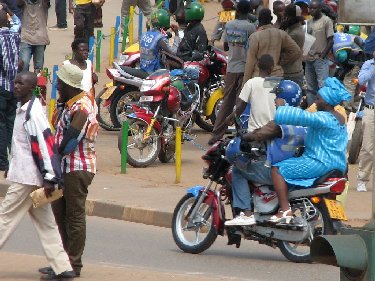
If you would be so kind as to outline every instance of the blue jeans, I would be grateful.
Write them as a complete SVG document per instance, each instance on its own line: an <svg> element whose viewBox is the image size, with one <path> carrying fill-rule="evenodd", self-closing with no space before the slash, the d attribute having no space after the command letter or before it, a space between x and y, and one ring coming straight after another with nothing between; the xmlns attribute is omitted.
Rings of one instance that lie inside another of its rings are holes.
<svg viewBox="0 0 375 281"><path fill-rule="evenodd" d="M10 150L13 130L13 126L16 114L17 100L12 93L1 88L0 89L0 168L4 169L9 166L8 157L8 150Z"/></svg>
<svg viewBox="0 0 375 281"><path fill-rule="evenodd" d="M329 60L325 59L317 59L313 61L306 61L305 68L305 75L307 86L307 100L309 107L313 102L314 104L315 97L319 89L324 86L324 82L327 77L328 79L329 73Z"/></svg>
<svg viewBox="0 0 375 281"><path fill-rule="evenodd" d="M252 210L252 197L248 182L249 181L260 184L269 185L273 185L271 174L271 168L264 165L266 161L259 161L257 162L249 163L245 169L240 169L234 166L232 172L232 183L233 203L233 207L238 209L245 210Z"/></svg>
<svg viewBox="0 0 375 281"><path fill-rule="evenodd" d="M43 69L44 61L44 54L46 46L44 45L32 45L22 42L20 44L20 56L24 63L24 66L23 70L28 72L30 64L31 58L33 56L34 72L38 72Z"/></svg>

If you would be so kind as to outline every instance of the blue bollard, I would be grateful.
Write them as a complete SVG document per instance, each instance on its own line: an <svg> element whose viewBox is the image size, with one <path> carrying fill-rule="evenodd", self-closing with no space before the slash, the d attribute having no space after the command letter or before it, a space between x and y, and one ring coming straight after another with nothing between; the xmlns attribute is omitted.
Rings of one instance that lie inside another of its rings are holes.
<svg viewBox="0 0 375 281"><path fill-rule="evenodd" d="M94 38L93 36L89 38L89 58L93 64L94 56L94 49L93 47L95 43L95 36Z"/></svg>
<svg viewBox="0 0 375 281"><path fill-rule="evenodd" d="M138 39L140 43L142 35L143 27L143 15L142 11L139 11L139 15L138 30Z"/></svg>
<svg viewBox="0 0 375 281"><path fill-rule="evenodd" d="M115 35L114 52L114 58L117 58L118 56L118 51L119 37L120 33L119 31L121 20L120 16L118 16L116 17L115 30Z"/></svg>

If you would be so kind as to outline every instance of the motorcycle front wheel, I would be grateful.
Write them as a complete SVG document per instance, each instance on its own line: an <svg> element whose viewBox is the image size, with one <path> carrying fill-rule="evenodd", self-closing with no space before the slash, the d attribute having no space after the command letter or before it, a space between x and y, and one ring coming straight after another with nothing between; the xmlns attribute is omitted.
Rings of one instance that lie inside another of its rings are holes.
<svg viewBox="0 0 375 281"><path fill-rule="evenodd" d="M120 129L119 128L114 126L111 120L109 106L104 106L105 100L104 100L100 97L106 92L107 88L104 88L98 95L95 100L96 100L97 106L98 107L97 120L100 126L104 129L108 131L117 131Z"/></svg>
<svg viewBox="0 0 375 281"><path fill-rule="evenodd" d="M145 121L135 119L129 122L128 142L127 151L127 161L131 166L136 167L146 167L154 163L157 158L160 151L161 146L158 131L153 127L147 140L144 140L144 135L147 129L148 125ZM122 138L121 132L118 137ZM119 138L119 144L122 142Z"/></svg>
<svg viewBox="0 0 375 281"><path fill-rule="evenodd" d="M349 164L354 164L357 162L361 148L363 139L363 135L362 120L357 120L355 126L354 131L353 131L351 140L349 142L348 156L348 160Z"/></svg>
<svg viewBox="0 0 375 281"><path fill-rule="evenodd" d="M203 203L200 205L195 217L189 222L187 219L187 215L193 206L196 199L192 194L186 194L179 202L174 210L172 222L172 232L175 243L182 251L193 254L198 254L208 249L213 244L217 237L217 232L213 222L212 207L207 204Z"/></svg>
<svg viewBox="0 0 375 281"><path fill-rule="evenodd" d="M320 203L319 205L315 205L317 212L316 216L307 222L311 225L310 226L312 235L307 241L297 242L290 242L278 240L278 246L282 254L289 260L293 262L300 263L307 263L311 262L310 249L310 245L313 238L320 235L332 234L334 233L332 221L324 204ZM295 211L294 214L298 216ZM292 205L292 209L294 212L293 207Z"/></svg>

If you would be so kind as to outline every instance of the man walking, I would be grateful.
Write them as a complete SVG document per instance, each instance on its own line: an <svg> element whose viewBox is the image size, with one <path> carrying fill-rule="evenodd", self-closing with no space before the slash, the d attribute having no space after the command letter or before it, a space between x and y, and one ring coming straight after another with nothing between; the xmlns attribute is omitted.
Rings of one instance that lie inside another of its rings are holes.
<svg viewBox="0 0 375 281"><path fill-rule="evenodd" d="M305 67L305 76L307 84L307 100L309 106L314 102L317 91L324 85L324 81L329 75L329 61L327 56L333 45L333 37L334 33L332 20L322 13L322 5L319 0L312 0L309 6L309 10L310 14L313 18L308 21L307 26L307 32L316 38L316 39L309 52L304 59L306 64Z"/></svg>
<svg viewBox="0 0 375 281"><path fill-rule="evenodd" d="M358 177L357 191L362 192L367 191L366 186L369 180L373 166L374 133L374 116L375 94L375 50L373 53L373 58L369 60L364 63L361 69L358 77L360 86L367 83L367 89L365 99L365 105L364 112L362 120L363 136L362 146L359 154Z"/></svg>
<svg viewBox="0 0 375 281"><path fill-rule="evenodd" d="M251 42L249 42L249 36L256 31L254 24L248 22L248 14L250 11L250 6L248 0L241 0L237 5L237 19L227 22L225 26L224 35L224 50L228 52L228 59L227 72L225 78L224 100L215 122L211 138L207 144L211 145L223 137L227 128L225 120L230 113L232 113L237 98L241 89L246 60L246 55L248 47Z"/></svg>
<svg viewBox="0 0 375 281"><path fill-rule="evenodd" d="M96 11L96 7L92 2L92 0L76 0L75 3L76 5L74 9L73 0L69 0L69 13L74 14L74 33L75 39L80 38L84 38L88 44L90 37L94 36L94 24Z"/></svg>
<svg viewBox="0 0 375 281"><path fill-rule="evenodd" d="M7 170L9 165L8 158L8 150L10 149L12 136L14 119L15 119L17 101L13 94L14 86L14 81L18 68L18 55L19 51L20 37L18 32L13 32L8 28L7 13L5 9L1 9L0 12L0 170L3 171Z"/></svg>
<svg viewBox="0 0 375 281"><path fill-rule="evenodd" d="M42 106L38 99L32 95L37 83L37 78L35 74L30 72L22 72L15 77L15 89L14 93L19 102L14 125L11 159L9 169L5 176L12 182L0 206L0 248L2 248L24 216L28 212L36 230L47 259L50 263L51 267L49 274L40 278L50 280L75 277L75 275L63 246L50 204L45 205L37 208L33 208L30 193L39 187L43 187L48 196L61 181L61 169L56 145L55 145L48 121L43 112Z"/></svg>
<svg viewBox="0 0 375 281"><path fill-rule="evenodd" d="M96 119L95 108L90 98L86 92L82 90L83 71L77 66L72 64L66 64L61 67L57 73L58 79L57 87L60 95L60 101L65 105L57 122L55 138L58 145L58 149L59 153L62 157L62 165L64 185L64 197L58 200L53 203L53 209L63 242L65 249L69 256L71 264L77 276L80 276L82 266L82 255L84 250L86 237L86 225L85 204L88 192L88 187L91 183L96 172L96 156L94 147L98 130L98 124Z"/></svg>
<svg viewBox="0 0 375 281"><path fill-rule="evenodd" d="M68 0L55 0L55 11L57 20L57 24L51 27L49 27L49 30L54 31L62 31L67 30L67 6L66 1Z"/></svg>

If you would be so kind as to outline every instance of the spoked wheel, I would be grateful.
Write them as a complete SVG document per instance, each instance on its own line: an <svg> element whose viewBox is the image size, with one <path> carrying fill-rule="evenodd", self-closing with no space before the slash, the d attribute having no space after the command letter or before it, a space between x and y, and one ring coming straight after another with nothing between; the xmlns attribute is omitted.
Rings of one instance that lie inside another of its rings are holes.
<svg viewBox="0 0 375 281"><path fill-rule="evenodd" d="M154 128L151 129L150 135L147 140L144 140L144 135L147 129L148 125L146 122L139 120L131 120L129 123L128 144L127 149L127 161L131 166L136 167L147 167L155 161L158 156L160 149L160 142L157 130ZM121 133L118 137L121 138Z"/></svg>
<svg viewBox="0 0 375 281"><path fill-rule="evenodd" d="M111 120L109 106L104 106L104 105L106 101L101 98L102 95L106 92L107 88L104 88L98 95L96 98L96 101L98 109L97 119L100 126L104 129L110 131L117 131L120 129L119 128L114 126Z"/></svg>
<svg viewBox="0 0 375 281"><path fill-rule="evenodd" d="M333 234L333 227L332 222L329 216L325 206L323 204L315 205L317 211L316 215L307 222L310 224L310 237L306 241L296 242L290 242L278 240L278 245L283 255L289 260L293 262L300 263L306 263L311 262L310 250L310 246L313 238L320 235L327 234ZM297 217L303 217L303 212L293 210L293 205L292 209Z"/></svg>
<svg viewBox="0 0 375 281"><path fill-rule="evenodd" d="M348 161L350 164L354 164L357 162L362 145L363 137L363 135L362 120L357 120L355 126L354 131L353 131L351 140L349 142L348 157Z"/></svg>
<svg viewBox="0 0 375 281"><path fill-rule="evenodd" d="M212 209L209 205L202 203L197 212L195 217L191 221L187 221L186 217L193 205L196 199L192 194L187 194L178 203L174 211L172 222L172 232L174 240L178 247L185 252L195 254L201 253L207 249L213 244L217 237L217 232L213 224L213 220Z"/></svg>
<svg viewBox="0 0 375 281"><path fill-rule="evenodd" d="M216 103L214 107L213 111L210 117L211 123L214 124L215 124L216 119L221 108L223 101L223 99L219 99Z"/></svg>
<svg viewBox="0 0 375 281"><path fill-rule="evenodd" d="M120 128L122 125L123 121L125 121L127 115L133 112L133 110L131 106L132 103L134 103L138 102L140 97L141 93L137 91L131 91L127 92L123 92L117 93L115 91L115 97L114 97L110 107L110 116L111 120L115 127ZM118 91L120 90L115 90Z"/></svg>

